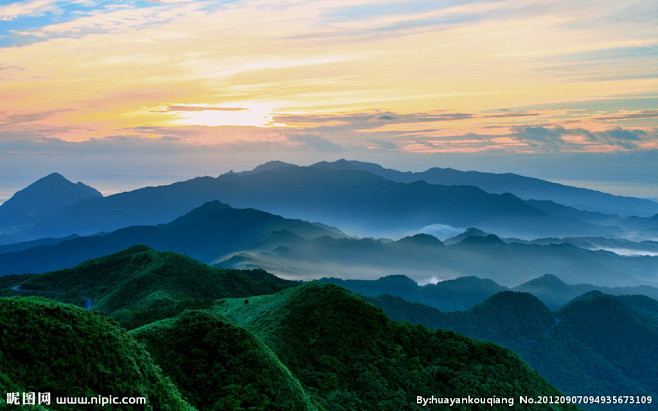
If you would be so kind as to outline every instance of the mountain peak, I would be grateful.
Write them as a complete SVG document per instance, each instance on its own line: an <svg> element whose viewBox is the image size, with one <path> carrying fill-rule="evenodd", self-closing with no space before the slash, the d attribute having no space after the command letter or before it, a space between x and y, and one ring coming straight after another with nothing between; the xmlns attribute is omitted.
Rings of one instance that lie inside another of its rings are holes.
<svg viewBox="0 0 658 411"><path fill-rule="evenodd" d="M411 236L409 236L402 238L397 242L403 244L415 245L438 246L444 245L438 238L431 235L422 233Z"/></svg>
<svg viewBox="0 0 658 411"><path fill-rule="evenodd" d="M511 291L498 292L481 303L473 307L470 312L481 317L488 324L490 324L493 330L497 329L501 332L495 339L508 338L513 337L516 332L510 332L510 330L504 330L503 324L517 324L519 334L528 339L534 338L541 335L549 327L554 324L555 318L548 308L536 297L528 293ZM477 336L482 339L485 336Z"/></svg>
<svg viewBox="0 0 658 411"><path fill-rule="evenodd" d="M577 297L572 300L569 304L572 304L576 302L590 301L603 297L610 297L610 296L598 290L592 290Z"/></svg>
<svg viewBox="0 0 658 411"><path fill-rule="evenodd" d="M255 173L274 170L279 168L288 167L296 167L295 165L288 163L287 163L280 161L270 161L255 167L251 172Z"/></svg>
<svg viewBox="0 0 658 411"><path fill-rule="evenodd" d="M322 161L317 163L312 164L311 167L332 167L349 168L353 168L351 164L352 162L345 159L340 159L333 162L326 161Z"/></svg>
<svg viewBox="0 0 658 411"><path fill-rule="evenodd" d="M93 188L80 182L73 183L58 173L51 173L17 192L8 200L0 206L0 227L9 227L35 223L46 215L82 200L99 198L103 195Z"/></svg>
<svg viewBox="0 0 658 411"><path fill-rule="evenodd" d="M489 234L485 236L476 235L474 236L466 236L461 242L460 240L460 244L505 244L504 241L494 234Z"/></svg>
<svg viewBox="0 0 658 411"><path fill-rule="evenodd" d="M198 207L179 217L171 222L172 225L185 224L189 224L210 213L229 209L233 208L229 205L216 200L212 201L209 201Z"/></svg>
<svg viewBox="0 0 658 411"><path fill-rule="evenodd" d="M16 193L17 194L23 192L46 188L49 189L55 189L80 185L88 187L81 183L76 184L65 178L62 174L55 172L39 179L22 190Z"/></svg>
<svg viewBox="0 0 658 411"><path fill-rule="evenodd" d="M464 231L463 235L467 237L485 237L487 234L483 231L479 229L472 227L471 227Z"/></svg>
<svg viewBox="0 0 658 411"><path fill-rule="evenodd" d="M313 164L311 167L318 168L341 170L364 171L393 181L399 180L396 178L399 174L406 175L410 173L400 172L393 170L386 169L380 165L375 163L364 162L353 160L340 159L333 162L328 162L324 161Z"/></svg>
<svg viewBox="0 0 658 411"><path fill-rule="evenodd" d="M552 274L545 274L540 277L529 281L524 284L531 285L536 285L551 286L553 287L557 286L562 287L567 285L560 278Z"/></svg>
<svg viewBox="0 0 658 411"><path fill-rule="evenodd" d="M252 170L248 171L234 172L233 169L219 177L232 176L241 176L258 174L264 172L268 172L283 168L294 168L299 167L293 164L287 163L280 161L271 161L264 163L257 166Z"/></svg>
<svg viewBox="0 0 658 411"><path fill-rule="evenodd" d="M394 285L400 287L408 287L415 288L419 285L412 279L405 275L397 274L393 274L395 275L390 275L379 278L379 279L375 281L381 285Z"/></svg>
<svg viewBox="0 0 658 411"><path fill-rule="evenodd" d="M59 173L55 172L52 173L44 177L39 180L36 181L38 182L54 181L52 182L61 181L71 182L64 177L64 176Z"/></svg>
<svg viewBox="0 0 658 411"><path fill-rule="evenodd" d="M323 161L316 163L311 165L311 167L319 168L323 168L342 169L354 170L359 168L358 166L362 164L369 164L367 163L362 163L354 161L344 159L340 159L333 162Z"/></svg>
<svg viewBox="0 0 658 411"><path fill-rule="evenodd" d="M447 239L443 242L447 245L453 245L459 243L468 238L483 238L487 236L487 233L479 229L472 227L470 227L460 234L456 236Z"/></svg>

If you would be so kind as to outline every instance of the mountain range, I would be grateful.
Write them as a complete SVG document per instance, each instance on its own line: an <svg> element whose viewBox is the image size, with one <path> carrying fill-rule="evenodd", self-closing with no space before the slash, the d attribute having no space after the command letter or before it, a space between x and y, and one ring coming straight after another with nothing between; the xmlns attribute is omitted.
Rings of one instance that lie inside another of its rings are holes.
<svg viewBox="0 0 658 411"><path fill-rule="evenodd" d="M532 393L551 391L536 379L537 375L529 368L519 367L518 357L495 346L467 339L450 332L433 331L389 320L376 308L343 289L329 284L308 283L297 287L285 290L275 295L250 298L248 302L238 299L219 301L214 309L262 338L310 391L318 393L317 397L323 406L334 409L404 409L421 408L416 401L418 396L457 397L462 393L471 392L472 396L503 397L517 390L518 384L525 385Z"/></svg>
<svg viewBox="0 0 658 411"><path fill-rule="evenodd" d="M84 237L77 237L26 248L20 248L16 251L0 254L0 274L42 273L63 268L69 268L86 260L122 250L136 244L145 244L154 248L182 253L206 263L218 261L225 256L240 250L261 250L279 233L289 233L301 238L311 238L319 236L345 236L340 231L324 225L289 219L252 209L236 209L217 201L205 204L166 224L154 226L137 226L120 229L110 233Z"/></svg>
<svg viewBox="0 0 658 411"><path fill-rule="evenodd" d="M487 192L496 194L511 193L524 200L547 200L578 209L609 214L618 214L624 216L639 216L648 217L658 214L658 203L650 200L630 197L617 196L588 189L574 187L510 173L501 174L472 171L461 171L449 168L431 168L423 172L403 172L385 168L377 164L355 161L340 160L332 163L324 162L315 165L330 168L361 170L396 182L407 183L418 181L425 181L430 184L449 185L466 185L478 187Z"/></svg>
<svg viewBox="0 0 658 411"><path fill-rule="evenodd" d="M1 291L13 298L0 298L0 321L10 338L0 338L0 355L11 354L0 366L0 389L50 391L57 395L144 395L153 409L257 409L261 410L424 409L417 402L417 396L436 397L512 398L561 394L512 352L490 343L476 341L450 332L434 331L388 320L380 310L347 290L330 284L308 283L300 285L275 278L263 272L226 271L205 266L180 255L139 246L86 262L75 268L33 276ZM23 297L28 293L59 299L82 292L94 299L93 311L36 297ZM57 379L62 370L70 370L64 379ZM577 409L565 403L557 409ZM123 328L107 319L119 321Z"/></svg>
<svg viewBox="0 0 658 411"><path fill-rule="evenodd" d="M284 280L260 270L225 270L207 266L181 254L169 252L159 252L141 244L122 251L81 263L73 268L49 272L28 278L21 282L21 288L28 290L40 290L87 297L92 301L94 308L111 315L126 328L131 328L174 315L187 308L195 307L201 302L224 297L238 297L271 293L293 286L298 283Z"/></svg>
<svg viewBox="0 0 658 411"><path fill-rule="evenodd" d="M36 368L48 353L56 352L71 368L85 362L98 368L82 367L57 384L53 383L59 362L43 367L23 381L11 363L0 368L0 387L21 391L26 383L41 390L54 385L57 394L69 384L77 384L101 395L107 392L95 385L102 377L121 394L142 383L140 378L154 378L143 391L151 402L156 390L168 390L158 401L178 409L229 409L237 407L263 409L416 409L415 397L421 395L502 397L524 395L554 395L558 393L515 355L494 345L463 337L447 330L505 346L515 352L565 394L617 394L621 392L655 396L658 384L652 359L655 354L658 329L658 301L642 296L613 297L596 291L580 296L554 312L529 293L499 291L468 310L446 313L427 306L387 295L369 299L391 319L408 321L444 331L433 331L389 320L379 310L345 288L316 282L303 284L279 279L262 271L218 270L176 253L156 251L142 245L80 264L76 268L23 277L4 282L0 300L4 324L13 337L2 350L20 359L22 367ZM33 297L12 297L32 294L66 302L83 293L93 299L94 311ZM106 359L115 356L134 365L117 380ZM478 279L467 278L449 285L459 299L459 289L468 290ZM397 286L406 279L397 277L381 280L380 288ZM107 340L100 354L92 343L101 331ZM81 348L62 352L47 347L65 345L62 339ZM104 314L119 322L108 328ZM28 349L21 341L35 341L35 335L41 336ZM93 378L83 373L106 369ZM58 324L68 318L74 322L67 327Z"/></svg>
<svg viewBox="0 0 658 411"><path fill-rule="evenodd" d="M153 248L181 253L206 263L226 268L244 269L261 268L280 276L302 280L326 277L373 279L401 272L418 281L431 281L469 276L487 278L507 287L512 287L548 273L557 275L572 284L585 283L611 287L655 284L658 277L658 256L622 256L612 252L583 249L568 243L550 243L506 242L495 235L472 229L443 243L432 235L420 234L394 241L382 239L362 239L349 237L337 229L321 224L289 219L253 209L236 209L214 200L166 224L123 228L110 233L84 237L76 237L43 243L39 242L33 247L15 247L16 251L0 253L0 275L44 272L71 267L88 259L119 251L135 244L144 244Z"/></svg>
<svg viewBox="0 0 658 411"><path fill-rule="evenodd" d="M532 238L552 236L616 236L633 235L652 239L658 226L658 219L647 217L653 202L636 200L647 207L634 218L577 209L548 200L550 191L534 199L524 200L509 192L491 193L472 185L454 185L462 180L435 184L413 177L409 183L390 180L391 173L380 173L388 178L361 169L348 162L338 162L331 164L321 163L303 167L280 163L265 164L249 172L223 174L217 178L203 177L158 187L149 187L105 197L86 198L72 204L51 206L48 213L40 213L29 219L2 229L3 241L7 243L51 237L64 237L72 234L85 235L111 231L128 226L166 223L208 201L219 200L237 208L253 208L287 217L322 222L352 233L394 237L431 227L444 226L462 229L473 226L505 236ZM11 221L10 204L31 204L38 200L21 201L13 197L0 207L0 220ZM39 201L49 203L54 188L43 188ZM43 186L46 182L41 180L33 185ZM504 187L515 185L512 181ZM526 185L532 180L523 180Z"/></svg>
<svg viewBox="0 0 658 411"><path fill-rule="evenodd" d="M555 275L547 274L514 287L509 288L498 284L492 280L475 277L462 277L421 286L409 277L402 275L392 275L373 280L365 280L330 278L323 278L317 281L338 285L360 295L371 298L386 294L394 297L398 297L410 302L426 305L444 312L461 311L467 310L496 294L503 291L511 291L528 293L539 299L551 310L557 310L579 296L595 291L616 296L637 295L649 297L658 301L658 288L644 285L632 287L606 287L589 284L567 284Z"/></svg>
<svg viewBox="0 0 658 411"><path fill-rule="evenodd" d="M139 394L147 398L152 409L277 409L282 410L421 409L417 397L461 398L465 396L500 399L544 395L573 394L658 395L655 355L658 347L658 241L658 205L648 200L619 197L510 174L477 173L435 168L421 173L399 172L368 163L341 160L301 167L280 162L269 162L249 171L205 177L103 197L97 190L54 173L21 190L0 207L0 389L10 392L37 390L80 396ZM553 404L545 409L576 409L571 404Z"/></svg>
<svg viewBox="0 0 658 411"><path fill-rule="evenodd" d="M102 194L93 188L79 182L75 184L71 182L58 173L52 173L17 192L0 206L0 241L3 235L11 239L11 234L29 228L34 222L45 218L52 213L58 210L84 200L101 198Z"/></svg>
<svg viewBox="0 0 658 411"><path fill-rule="evenodd" d="M625 256L606 251L581 248L568 243L553 243L541 244L513 241L508 243L495 235L471 229L461 235L442 242L428 234L418 234L395 241L369 239L321 237L309 240L291 236L281 239L277 247L255 253L241 252L217 264L229 268L261 268L281 276L304 279L323 277L370 280L394 274L404 274L419 282L433 282L467 276L473 276L490 279L504 286L512 287L545 274L553 274L572 284L587 283L611 287L646 285L658 285L658 257L649 255L639 256ZM307 273L316 273L316 277L309 277Z"/></svg>
<svg viewBox="0 0 658 411"><path fill-rule="evenodd" d="M553 313L537 298L527 293L503 291L466 311L444 313L433 308L387 295L369 299L391 318L445 330L450 330L476 338L491 341L511 349L523 358L542 375L568 395L615 395L622 392L632 392L636 395L650 395L654 397L658 394L658 382L655 355L658 350L658 301L642 296L613 297L594 290L571 301ZM607 409L605 405L590 404L587 409Z"/></svg>

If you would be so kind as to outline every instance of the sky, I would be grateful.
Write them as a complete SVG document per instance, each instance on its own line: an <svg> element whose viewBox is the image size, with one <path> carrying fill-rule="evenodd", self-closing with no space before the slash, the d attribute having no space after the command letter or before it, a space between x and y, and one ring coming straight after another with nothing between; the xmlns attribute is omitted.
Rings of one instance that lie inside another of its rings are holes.
<svg viewBox="0 0 658 411"><path fill-rule="evenodd" d="M340 159L369 161L400 170L421 171L431 167L514 173L626 195L658 199L658 2L645 0L564 2L556 0L434 1L359 0L326 1L198 0L123 1L111 0L0 0L0 203L28 184L54 171L74 181L83 181L106 194L201 176L250 169L266 161L279 160L301 165Z"/></svg>

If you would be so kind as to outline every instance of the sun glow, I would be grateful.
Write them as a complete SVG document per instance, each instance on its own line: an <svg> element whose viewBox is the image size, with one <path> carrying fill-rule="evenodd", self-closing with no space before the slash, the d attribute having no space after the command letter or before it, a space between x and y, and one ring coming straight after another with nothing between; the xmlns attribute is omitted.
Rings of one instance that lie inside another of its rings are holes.
<svg viewBox="0 0 658 411"><path fill-rule="evenodd" d="M189 106L185 105L175 106L170 106L164 113L175 118L168 121L168 125L183 126L206 126L210 127L223 126L241 126L264 127L283 126L285 125L275 123L273 110L271 104L259 103L246 103L237 105L217 107L208 105L203 105Z"/></svg>

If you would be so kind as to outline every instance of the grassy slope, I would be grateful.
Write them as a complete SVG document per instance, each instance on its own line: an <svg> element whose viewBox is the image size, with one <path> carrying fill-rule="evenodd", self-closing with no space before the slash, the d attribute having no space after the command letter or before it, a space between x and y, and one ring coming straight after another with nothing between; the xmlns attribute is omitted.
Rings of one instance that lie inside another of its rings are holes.
<svg viewBox="0 0 658 411"><path fill-rule="evenodd" d="M290 281L286 281L260 271L225 270L207 266L181 254L156 251L145 246L135 246L120 252L85 262L71 269L50 272L29 279L20 286L25 289L58 291L73 295L83 295L92 298L94 308L111 316L129 330L156 320L173 316L187 308L203 308L209 306L214 298L248 296L275 292L297 284Z"/></svg>
<svg viewBox="0 0 658 411"><path fill-rule="evenodd" d="M658 390L658 370L655 359L658 348L658 302L647 297L639 296L614 297L594 291L575 299L554 314L534 297L524 293L502 292L466 312L444 313L430 307L385 295L370 300L391 318L446 330L494 342L517 352L545 378L568 395L616 395L626 391L635 395L655 395ZM587 409L606 409L610 406L590 404Z"/></svg>
<svg viewBox="0 0 658 411"><path fill-rule="evenodd" d="M148 247L136 246L119 253L86 262L72 269L43 274L24 281L22 288L67 292L66 297L85 295L94 299L94 308L119 320L124 327L133 328L165 318L169 318L135 330L134 335L146 343L156 359L192 403L202 409L229 409L238 407L311 409L318 404L328 409L407 409L415 407L416 396L440 396L517 397L521 395L549 395L558 393L514 354L493 344L480 342L449 332L434 331L388 320L381 311L345 289L329 284L312 283L290 288L298 283L281 280L262 271L221 270L206 266L179 254L154 251ZM40 329L34 327L23 336L27 341L40 338ZM103 362L91 353L85 367L96 367ZM68 339L54 341L52 349L66 350ZM108 378L115 378L115 370L100 368L97 373ZM245 330L235 327L216 314L223 314ZM0 381L16 381L0 371ZM129 377L121 377L128 384L135 384ZM63 380L62 387L76 382Z"/></svg>
<svg viewBox="0 0 658 411"><path fill-rule="evenodd" d="M153 362L147 351L125 331L101 314L40 298L0 298L0 392L51 392L53 403L56 396L144 396L148 398L148 409L159 410L193 410L191 406L183 400L178 390ZM144 409L144 405L133 408L127 406L123 409Z"/></svg>
<svg viewBox="0 0 658 411"><path fill-rule="evenodd" d="M530 345L519 351L547 377L555 381L564 381L565 391L567 382L573 392L588 393L609 393L632 392L636 395L651 395L655 397L658 392L658 367L656 357L658 350L658 324L625 304L623 299L595 292L591 292L572 301L556 313L561 322L551 333L536 344ZM574 359L571 361L559 361L565 358Z"/></svg>
<svg viewBox="0 0 658 411"><path fill-rule="evenodd" d="M449 332L431 331L427 328L389 321L381 311L345 289L328 284L310 283L271 295L240 299L220 300L213 310L230 318L264 340L299 379L304 387L328 409L414 409L417 395L453 397L468 395L486 397L517 397L521 395L550 395L559 393L513 353L490 343L480 342Z"/></svg>
<svg viewBox="0 0 658 411"><path fill-rule="evenodd" d="M203 410L228 410L251 409L274 410L317 410L316 406L297 380L268 347L247 331L232 324L229 320L205 311L186 311L177 317L156 322L132 331L133 337L143 342L164 371L177 385L193 405Z"/></svg>

